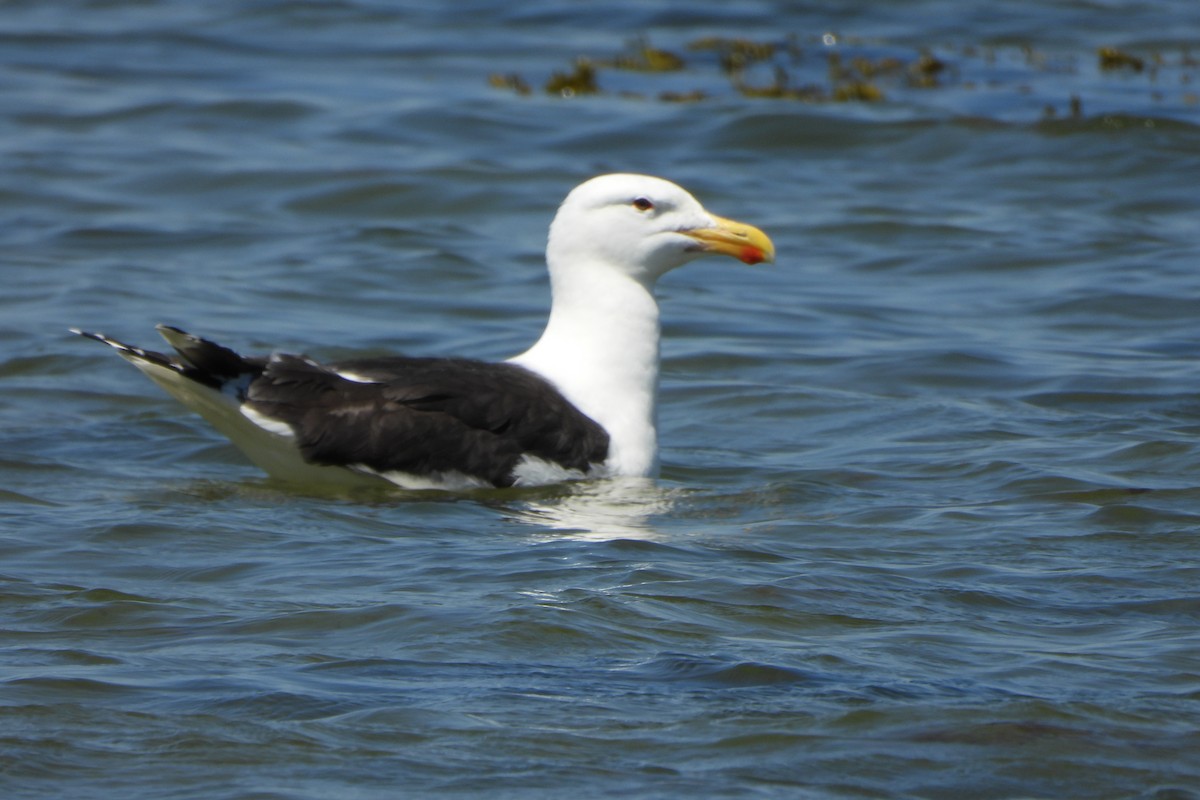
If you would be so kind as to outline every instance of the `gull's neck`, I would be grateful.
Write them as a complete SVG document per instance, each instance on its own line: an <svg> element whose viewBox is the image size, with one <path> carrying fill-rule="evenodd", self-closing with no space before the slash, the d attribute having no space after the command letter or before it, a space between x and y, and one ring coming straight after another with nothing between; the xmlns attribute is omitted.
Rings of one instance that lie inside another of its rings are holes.
<svg viewBox="0 0 1200 800"><path fill-rule="evenodd" d="M572 404L607 430L611 438L606 470L613 475L648 476L657 472L656 413L660 334L659 311L650 280L644 282L604 264L575 264L568 271L551 271L553 304L545 331L532 348L510 361L536 372L554 384Z"/></svg>

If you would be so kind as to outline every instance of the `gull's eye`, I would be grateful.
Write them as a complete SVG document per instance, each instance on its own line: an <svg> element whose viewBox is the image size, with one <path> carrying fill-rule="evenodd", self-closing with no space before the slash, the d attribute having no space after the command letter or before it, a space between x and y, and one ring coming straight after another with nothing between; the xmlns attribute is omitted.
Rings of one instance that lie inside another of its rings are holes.
<svg viewBox="0 0 1200 800"><path fill-rule="evenodd" d="M654 203L645 197L638 197L632 201L632 206L639 211L645 212L654 209Z"/></svg>

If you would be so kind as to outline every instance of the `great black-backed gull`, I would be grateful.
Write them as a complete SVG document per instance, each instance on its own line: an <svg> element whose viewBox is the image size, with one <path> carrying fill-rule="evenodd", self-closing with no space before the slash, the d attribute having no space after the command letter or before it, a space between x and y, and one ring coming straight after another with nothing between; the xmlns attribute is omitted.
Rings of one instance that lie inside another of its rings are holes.
<svg viewBox="0 0 1200 800"><path fill-rule="evenodd" d="M660 325L654 286L659 277L703 254L724 254L751 264L774 260L771 240L756 227L710 215L691 194L663 178L613 173L593 178L569 192L551 225L546 253L553 303L544 333L529 350L500 364L453 358L366 358L323 364L304 356L277 353L268 357L247 357L173 327L157 326L176 354L150 352L96 333L71 331L109 345L187 407L201 415L271 476L291 482L343 486L384 480L411 489L533 485L590 477L653 476L658 468L656 422Z"/></svg>

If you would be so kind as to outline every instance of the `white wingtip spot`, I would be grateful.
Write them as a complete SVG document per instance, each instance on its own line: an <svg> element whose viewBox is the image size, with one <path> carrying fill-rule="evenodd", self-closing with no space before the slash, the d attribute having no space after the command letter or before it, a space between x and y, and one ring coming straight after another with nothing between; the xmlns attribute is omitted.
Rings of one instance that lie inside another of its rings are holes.
<svg viewBox="0 0 1200 800"><path fill-rule="evenodd" d="M273 434L294 439L295 433L291 426L283 421L269 417L248 406L244 405L240 409L243 416L262 429Z"/></svg>
<svg viewBox="0 0 1200 800"><path fill-rule="evenodd" d="M380 382L363 375L349 371L332 370L337 376L343 379L354 383L367 384L377 384Z"/></svg>

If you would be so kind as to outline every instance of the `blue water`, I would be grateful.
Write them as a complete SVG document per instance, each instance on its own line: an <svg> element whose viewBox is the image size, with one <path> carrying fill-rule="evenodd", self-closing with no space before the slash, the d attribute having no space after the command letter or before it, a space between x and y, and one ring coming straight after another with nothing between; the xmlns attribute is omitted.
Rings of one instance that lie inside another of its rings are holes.
<svg viewBox="0 0 1200 800"><path fill-rule="evenodd" d="M1200 344L1200 8L1192 2L615 3L129 2L5 2L0 15L0 787L6 798L339 798L446 797L1183 798L1200 796L1200 408L1196 393ZM778 245L774 267L702 260L664 279L663 478L653 485L596 484L465 494L324 495L277 485L110 352L65 332L80 325L151 346L155 322L173 323L249 352L454 354L503 359L538 335L549 303L540 251L556 204L581 179L612 170L653 172L688 186L712 211L762 226ZM782 96L748 97L721 67L721 51L688 46L714 36L775 45L769 59L746 65L741 85ZM599 65L597 95L551 96L542 87L582 56ZM632 72L605 65L646 46L672 51L687 63L679 73ZM879 102L838 102L830 58L877 89ZM1103 68L1102 46L1141 60Z"/></svg>

